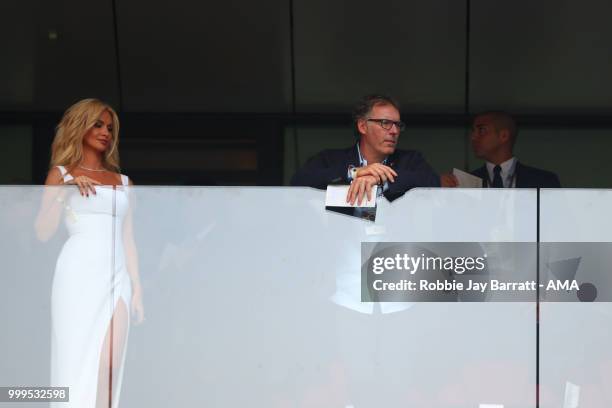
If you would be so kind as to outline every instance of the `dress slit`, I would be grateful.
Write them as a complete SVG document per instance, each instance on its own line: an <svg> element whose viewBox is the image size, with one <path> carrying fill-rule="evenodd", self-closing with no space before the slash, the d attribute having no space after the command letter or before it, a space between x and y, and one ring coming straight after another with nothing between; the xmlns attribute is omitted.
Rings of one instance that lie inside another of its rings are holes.
<svg viewBox="0 0 612 408"><path fill-rule="evenodd" d="M95 394L96 408L113 408L117 407L122 380L126 354L128 337L129 333L130 319L128 304L123 295L120 295L115 303L112 314L108 322L100 344L98 348L98 369L95 375ZM122 303L125 313L123 313L125 321L122 326L123 332L122 334L123 338L120 345L121 356L116 364L113 362L115 357L115 332L117 312ZM104 370L108 376L104 389L100 390L100 380L99 376L102 369L102 364L106 364L107 370ZM99 400L98 395L101 392L106 393L108 397L104 400L108 402L102 406L97 405ZM105 348L108 352L103 361Z"/></svg>

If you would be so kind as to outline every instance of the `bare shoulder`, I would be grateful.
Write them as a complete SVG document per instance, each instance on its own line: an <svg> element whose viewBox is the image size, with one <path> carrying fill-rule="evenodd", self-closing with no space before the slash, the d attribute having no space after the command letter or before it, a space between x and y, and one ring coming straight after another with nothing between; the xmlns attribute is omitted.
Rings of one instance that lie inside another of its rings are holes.
<svg viewBox="0 0 612 408"><path fill-rule="evenodd" d="M48 173L45 181L45 185L59 185L63 184L63 177L60 171L57 167L53 167Z"/></svg>

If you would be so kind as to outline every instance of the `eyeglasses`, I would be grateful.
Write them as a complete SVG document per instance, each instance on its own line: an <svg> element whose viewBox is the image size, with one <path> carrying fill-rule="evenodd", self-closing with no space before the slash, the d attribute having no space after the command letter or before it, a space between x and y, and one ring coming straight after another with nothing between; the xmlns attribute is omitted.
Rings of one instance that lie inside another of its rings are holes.
<svg viewBox="0 0 612 408"><path fill-rule="evenodd" d="M406 127L404 122L400 121L395 121L387 119L382 119L368 118L367 121L370 121L378 123L383 129L387 130L391 130L394 124L396 126L399 131L403 131Z"/></svg>

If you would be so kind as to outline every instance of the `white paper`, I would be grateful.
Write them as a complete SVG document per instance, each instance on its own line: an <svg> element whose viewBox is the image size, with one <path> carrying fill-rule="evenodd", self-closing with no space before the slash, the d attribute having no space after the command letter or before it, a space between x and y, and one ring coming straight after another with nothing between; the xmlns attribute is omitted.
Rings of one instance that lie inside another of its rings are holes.
<svg viewBox="0 0 612 408"><path fill-rule="evenodd" d="M375 207L376 203L376 197L378 186L373 186L371 194L371 200L367 200L367 195L359 206L356 200L354 205L350 205L346 200L349 188L349 185L329 185L327 189L326 196L325 206L342 207Z"/></svg>
<svg viewBox="0 0 612 408"><path fill-rule="evenodd" d="M563 408L578 408L579 406L580 386L579 386L568 381L566 383L564 402Z"/></svg>
<svg viewBox="0 0 612 408"><path fill-rule="evenodd" d="M482 179L478 177L458 169L454 167L453 172L453 176L454 174L458 181L458 187L463 188L482 188Z"/></svg>
<svg viewBox="0 0 612 408"><path fill-rule="evenodd" d="M479 404L479 408L504 408L504 406L499 404Z"/></svg>

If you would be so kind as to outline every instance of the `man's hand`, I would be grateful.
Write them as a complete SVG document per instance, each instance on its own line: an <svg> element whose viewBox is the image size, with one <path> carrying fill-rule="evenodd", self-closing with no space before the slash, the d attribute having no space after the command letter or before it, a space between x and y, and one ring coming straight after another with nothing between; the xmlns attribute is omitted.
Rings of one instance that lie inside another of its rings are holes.
<svg viewBox="0 0 612 408"><path fill-rule="evenodd" d="M455 175L451 174L442 174L440 177L440 181L441 187L457 187L458 185L458 180Z"/></svg>
<svg viewBox="0 0 612 408"><path fill-rule="evenodd" d="M369 175L360 176L353 180L349 188L346 200L349 204L353 205L356 200L359 206L360 206L363 200L366 195L368 200L371 200L372 196L372 187L378 184L378 180L375 176Z"/></svg>
<svg viewBox="0 0 612 408"><path fill-rule="evenodd" d="M393 182L397 176L397 174L391 167L378 163L374 163L372 164L358 168L356 173L357 179L361 177L368 176L372 176L376 178L377 184L383 184L388 181Z"/></svg>

